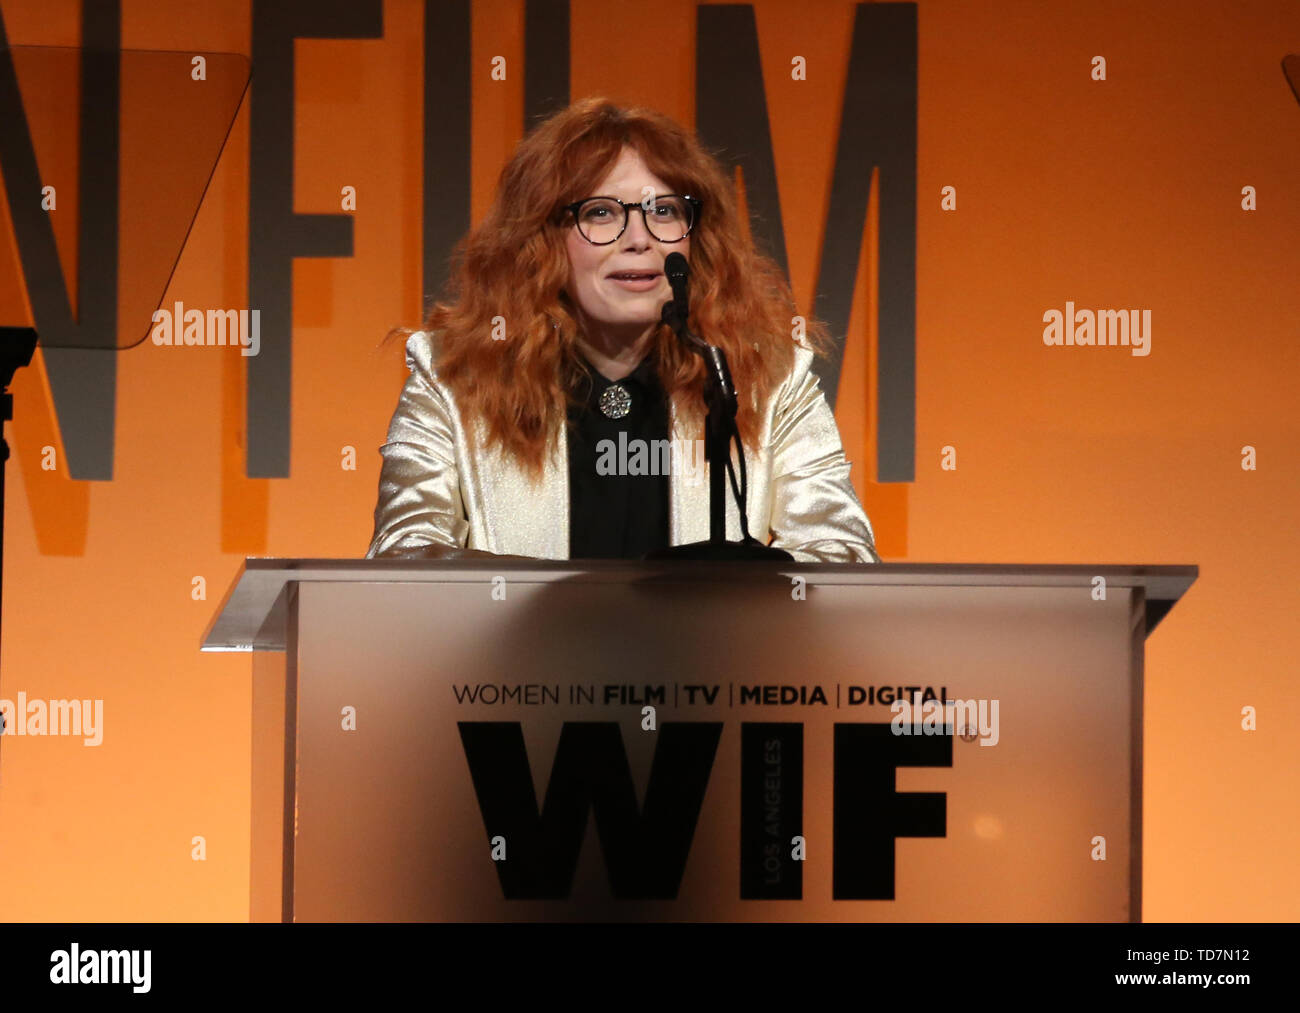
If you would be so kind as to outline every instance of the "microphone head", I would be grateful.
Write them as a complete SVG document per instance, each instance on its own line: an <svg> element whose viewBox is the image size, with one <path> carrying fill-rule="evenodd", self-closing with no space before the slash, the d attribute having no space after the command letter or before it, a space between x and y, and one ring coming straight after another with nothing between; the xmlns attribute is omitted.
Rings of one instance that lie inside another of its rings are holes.
<svg viewBox="0 0 1300 1013"><path fill-rule="evenodd" d="M689 268L685 258L680 252L672 252L665 258L664 271L672 292L672 298L664 304L661 319L662 323L666 324L680 335L689 314L688 275Z"/></svg>
<svg viewBox="0 0 1300 1013"><path fill-rule="evenodd" d="M688 262L682 254L674 251L666 257L664 265L665 274L671 284L675 287L678 280L685 281L689 273Z"/></svg>

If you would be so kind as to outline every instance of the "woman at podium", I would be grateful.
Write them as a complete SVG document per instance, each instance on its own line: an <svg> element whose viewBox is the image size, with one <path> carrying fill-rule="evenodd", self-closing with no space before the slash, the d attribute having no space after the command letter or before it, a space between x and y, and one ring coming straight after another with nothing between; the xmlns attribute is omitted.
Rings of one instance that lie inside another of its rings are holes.
<svg viewBox="0 0 1300 1013"><path fill-rule="evenodd" d="M706 362L662 319L664 304L673 298L664 263L676 251L689 263L689 329L725 353L738 397L736 426L746 454L748 534L803 561L878 562L872 529L853 488L837 425L810 365L830 340L823 323L800 318L781 270L755 248L740 215L729 177L689 132L664 115L588 98L553 116L523 139L499 177L498 192L484 220L457 247L447 298L434 304L420 331L403 330L409 374L381 450L383 460L369 558L511 556L549 559L628 558L710 537L710 503L704 451ZM727 538L741 537L739 509L727 487Z"/></svg>

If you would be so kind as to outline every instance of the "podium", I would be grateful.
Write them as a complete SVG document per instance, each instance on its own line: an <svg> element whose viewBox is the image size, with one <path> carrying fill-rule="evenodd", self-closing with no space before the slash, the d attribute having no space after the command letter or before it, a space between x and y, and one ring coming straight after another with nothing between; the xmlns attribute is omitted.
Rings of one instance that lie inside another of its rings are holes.
<svg viewBox="0 0 1300 1013"><path fill-rule="evenodd" d="M247 559L203 637L201 650L252 653L251 919L257 921L1138 921L1141 917L1143 642L1197 577L1196 567L453 560Z"/></svg>

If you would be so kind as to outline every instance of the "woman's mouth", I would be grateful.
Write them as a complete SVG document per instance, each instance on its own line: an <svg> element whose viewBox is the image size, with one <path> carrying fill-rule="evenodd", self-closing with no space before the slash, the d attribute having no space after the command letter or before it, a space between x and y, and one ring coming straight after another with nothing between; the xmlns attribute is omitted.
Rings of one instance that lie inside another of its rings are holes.
<svg viewBox="0 0 1300 1013"><path fill-rule="evenodd" d="M629 272L619 272L609 275L608 279L625 289L633 291L649 291L658 286L661 276L659 272Z"/></svg>

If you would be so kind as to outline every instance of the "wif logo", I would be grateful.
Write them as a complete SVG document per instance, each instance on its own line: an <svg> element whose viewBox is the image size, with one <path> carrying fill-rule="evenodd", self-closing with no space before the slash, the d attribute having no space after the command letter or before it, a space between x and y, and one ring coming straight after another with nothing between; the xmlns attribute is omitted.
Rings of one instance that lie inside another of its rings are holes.
<svg viewBox="0 0 1300 1013"><path fill-rule="evenodd" d="M722 722L667 722L661 723L642 807L617 722L563 722L540 808L521 722L461 721L458 728L489 844L498 838L510 842L510 860L492 862L504 897L513 901L569 898L590 814L594 821L612 897L623 900L676 900L723 732ZM831 865L831 895L833 900L895 900L896 840L948 836L945 792L899 792L896 788L899 767L952 767L952 735L898 736L887 723L834 723L831 755L832 831L825 853ZM742 900L803 899L803 860L794 851L804 834L805 730L802 722L741 722L739 780L726 788L740 792L741 813L735 861L713 870L738 884Z"/></svg>

